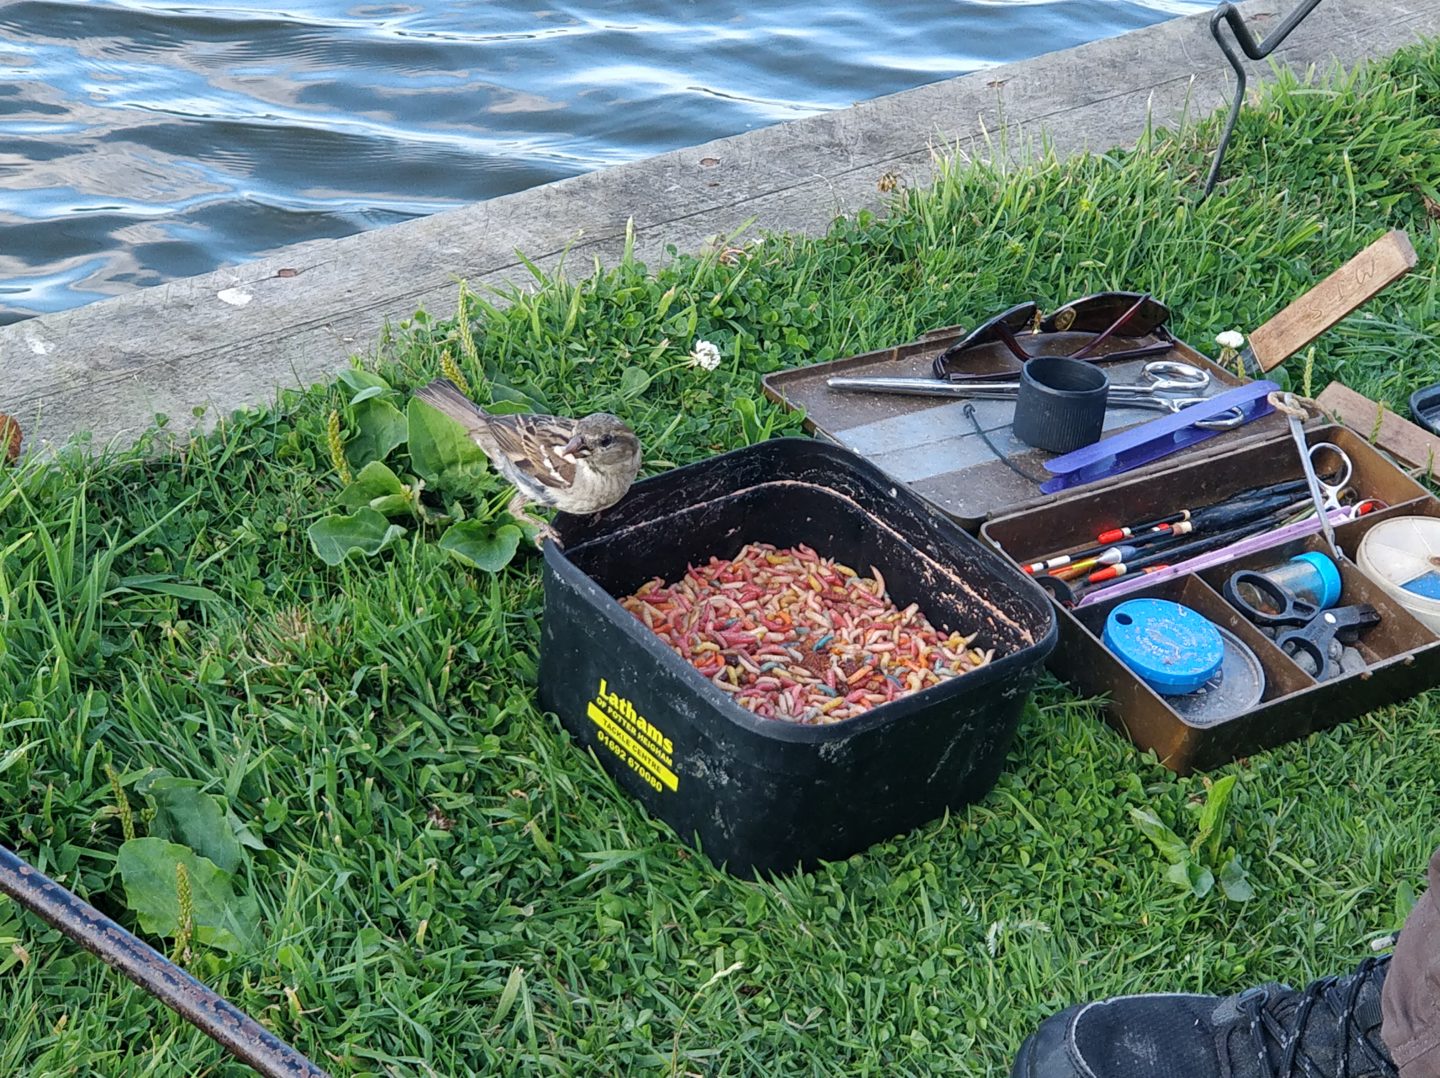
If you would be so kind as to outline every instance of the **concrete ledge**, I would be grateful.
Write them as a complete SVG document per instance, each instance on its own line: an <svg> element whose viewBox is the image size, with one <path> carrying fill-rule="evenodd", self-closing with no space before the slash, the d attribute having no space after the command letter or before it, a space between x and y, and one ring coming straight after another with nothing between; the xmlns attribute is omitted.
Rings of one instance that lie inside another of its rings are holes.
<svg viewBox="0 0 1440 1078"><path fill-rule="evenodd" d="M296 245L273 257L0 328L0 410L17 416L33 448L53 446L81 430L92 430L97 444L130 442L161 412L188 423L193 407L204 404L219 412L272 400L278 388L324 380L356 353L369 354L385 324L407 318L420 306L439 317L453 316L459 279L478 289L529 278L515 251L550 269L566 251L573 267L618 260L628 218L635 221L638 257L659 266L667 245L694 251L709 237L747 225L775 231L821 232L839 214L886 205L878 183L889 172L922 186L933 177L934 146L982 156L1003 126L1018 146L1045 131L1060 154L1134 144L1150 119L1167 126L1226 104L1233 89L1231 72L1211 38L1206 13L807 118L628 164L355 236ZM1299 69L1338 61L1347 66L1440 33L1440 0L1325 0L1271 59ZM1260 34L1293 9L1293 0L1251 0L1241 8Z"/></svg>

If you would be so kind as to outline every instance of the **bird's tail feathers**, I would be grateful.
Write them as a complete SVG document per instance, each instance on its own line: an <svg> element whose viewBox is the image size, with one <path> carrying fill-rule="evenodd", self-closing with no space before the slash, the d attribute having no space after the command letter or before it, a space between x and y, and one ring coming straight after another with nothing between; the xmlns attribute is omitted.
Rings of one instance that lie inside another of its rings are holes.
<svg viewBox="0 0 1440 1078"><path fill-rule="evenodd" d="M428 384L415 390L413 396L469 428L476 428L487 414L464 394L450 379L441 377L434 380Z"/></svg>

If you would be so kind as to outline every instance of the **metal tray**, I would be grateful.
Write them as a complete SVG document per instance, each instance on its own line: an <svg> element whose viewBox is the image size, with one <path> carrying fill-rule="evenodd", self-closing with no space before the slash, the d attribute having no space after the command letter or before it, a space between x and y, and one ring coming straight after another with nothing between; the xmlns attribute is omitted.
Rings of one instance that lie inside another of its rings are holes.
<svg viewBox="0 0 1440 1078"><path fill-rule="evenodd" d="M965 334L960 326L935 329L913 342L842 359L770 374L762 380L770 399L805 412L805 426L813 435L852 449L936 505L969 531L977 531L990 516L1104 486L1105 481L1075 488L1058 495L1041 495L1037 482L1028 481L997 458L961 412L967 402L892 395L831 391L825 379L838 374L928 376L934 356ZM976 417L993 442L1017 468L1041 479L1047 477L1042 464L1054 456L1016 441L1009 430L1014 404L998 401L974 401ZM1211 456L1220 449L1284 431L1285 421L1273 413L1128 474L1146 474L1186 460ZM1179 340L1171 352L1148 359L1179 360L1208 370L1214 379L1210 396L1245 382ZM1133 408L1114 408L1106 415L1107 434L1151 420L1163 413ZM1129 381L1146 360L1107 362L1106 371L1115 381ZM982 362L976 369L1007 369Z"/></svg>

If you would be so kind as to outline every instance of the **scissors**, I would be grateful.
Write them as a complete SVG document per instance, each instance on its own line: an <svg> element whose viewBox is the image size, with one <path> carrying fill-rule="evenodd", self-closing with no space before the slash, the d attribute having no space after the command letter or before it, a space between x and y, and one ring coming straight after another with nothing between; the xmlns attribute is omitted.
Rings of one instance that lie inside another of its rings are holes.
<svg viewBox="0 0 1440 1078"><path fill-rule="evenodd" d="M1299 598L1288 589L1262 573L1243 569L1230 575L1222 588L1225 599L1260 629L1275 631L1275 645L1293 659L1306 658L1311 669L1306 669L1318 681L1330 680L1343 672L1345 659L1343 651L1338 662L1333 645L1338 643L1341 649L1354 643L1359 634L1379 623L1381 619L1376 607L1363 603L1327 609Z"/></svg>
<svg viewBox="0 0 1440 1078"><path fill-rule="evenodd" d="M1320 491L1323 507L1328 512L1347 507L1344 500L1345 495L1355 493L1347 488L1353 473L1353 466L1350 458L1339 446L1328 442L1320 442L1309 446L1307 450L1308 470L1313 473ZM1316 467L1316 453L1323 450L1332 453L1339 459L1340 469L1337 475L1328 479L1320 475Z"/></svg>

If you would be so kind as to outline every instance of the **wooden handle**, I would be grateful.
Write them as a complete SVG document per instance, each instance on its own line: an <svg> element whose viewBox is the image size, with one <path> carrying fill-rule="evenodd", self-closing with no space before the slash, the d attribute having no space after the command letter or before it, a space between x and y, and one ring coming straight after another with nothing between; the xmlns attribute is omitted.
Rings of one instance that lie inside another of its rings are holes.
<svg viewBox="0 0 1440 1078"><path fill-rule="evenodd" d="M1261 370L1268 371L1302 348L1415 266L1418 258L1405 232L1394 229L1369 246L1250 334L1249 346Z"/></svg>
<svg viewBox="0 0 1440 1078"><path fill-rule="evenodd" d="M1440 439L1374 401L1337 382L1331 382L1317 397L1316 402L1323 411L1412 468L1420 469L1432 477L1440 465Z"/></svg>

